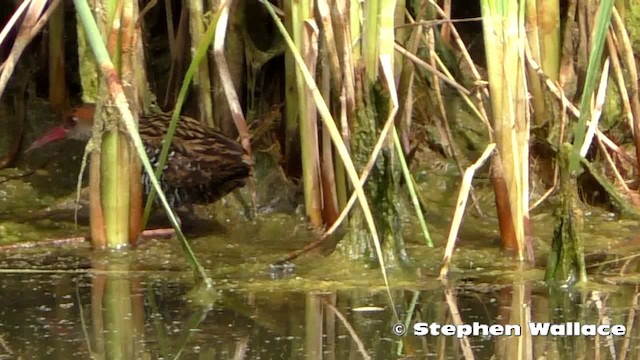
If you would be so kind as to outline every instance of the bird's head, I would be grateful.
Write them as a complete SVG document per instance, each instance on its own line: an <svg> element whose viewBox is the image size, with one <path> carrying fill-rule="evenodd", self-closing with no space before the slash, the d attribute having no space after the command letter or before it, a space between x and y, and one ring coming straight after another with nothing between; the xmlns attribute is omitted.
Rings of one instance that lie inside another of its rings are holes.
<svg viewBox="0 0 640 360"><path fill-rule="evenodd" d="M69 115L65 117L63 124L51 129L45 134L32 143L26 151L27 152L41 147L49 143L55 142L64 139L73 139L85 141L91 137L91 134L95 109L95 105L91 104L85 104L73 108Z"/></svg>

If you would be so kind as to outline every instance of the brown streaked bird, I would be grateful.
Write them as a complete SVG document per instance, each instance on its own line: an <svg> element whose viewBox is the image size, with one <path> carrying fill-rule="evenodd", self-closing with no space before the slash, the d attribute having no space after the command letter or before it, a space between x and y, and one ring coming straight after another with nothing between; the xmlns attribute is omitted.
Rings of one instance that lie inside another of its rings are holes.
<svg viewBox="0 0 640 360"><path fill-rule="evenodd" d="M160 183L172 206L212 203L234 190L245 185L245 179L250 175L250 164L240 144L217 131L204 125L197 120L186 116L180 117ZM52 142L64 139L73 139L87 141L91 135L95 105L85 104L73 109L69 118L64 125L54 128L34 142L26 151L30 151ZM159 159L164 137L168 128L171 114L157 113L149 115L140 115L139 120L139 133L151 164L155 167ZM147 175L143 170L144 192L148 194L152 186Z"/></svg>

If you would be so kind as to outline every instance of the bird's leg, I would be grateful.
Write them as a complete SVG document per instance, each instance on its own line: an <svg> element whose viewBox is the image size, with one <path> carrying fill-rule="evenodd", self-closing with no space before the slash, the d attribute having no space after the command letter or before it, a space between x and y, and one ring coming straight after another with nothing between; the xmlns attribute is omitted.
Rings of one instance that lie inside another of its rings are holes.
<svg viewBox="0 0 640 360"><path fill-rule="evenodd" d="M175 208L171 208L171 213L176 221L180 227L181 229L183 225L182 217L179 211ZM170 217L169 215L165 213L166 217L167 215L167 220L169 220L169 228L163 229L168 231L170 230L173 231L173 225L171 222Z"/></svg>
<svg viewBox="0 0 640 360"><path fill-rule="evenodd" d="M154 229L147 229L142 232L140 236L139 240L143 241L152 238L167 238L171 237L175 235L175 229L172 227L162 227ZM175 210L172 209L173 216L174 216L179 226L182 228L182 221L180 217Z"/></svg>
<svg viewBox="0 0 640 360"><path fill-rule="evenodd" d="M247 203L240 193L240 191L233 191L232 193L233 195L238 201L242 207L245 214L245 217L249 220L253 220L255 216L255 214L254 207Z"/></svg>
<svg viewBox="0 0 640 360"><path fill-rule="evenodd" d="M151 238L160 238L171 237L175 235L175 230L172 228L161 228L163 229L158 229L144 230L141 235L141 240L145 240Z"/></svg>
<svg viewBox="0 0 640 360"><path fill-rule="evenodd" d="M180 206L176 208L174 208L174 215L178 220L181 227L182 227L189 222L194 216L194 205L190 203L186 203L188 204L183 204ZM185 222L184 220L186 220L186 223Z"/></svg>

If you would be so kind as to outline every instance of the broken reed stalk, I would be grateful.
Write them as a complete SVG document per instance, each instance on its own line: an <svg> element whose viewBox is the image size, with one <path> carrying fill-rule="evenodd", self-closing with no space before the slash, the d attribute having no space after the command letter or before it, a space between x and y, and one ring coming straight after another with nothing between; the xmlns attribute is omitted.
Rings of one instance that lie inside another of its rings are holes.
<svg viewBox="0 0 640 360"><path fill-rule="evenodd" d="M43 12L43 10L48 1L42 0L34 0L32 1L24 1L23 4L28 4L29 7L21 22L19 30L8 57L0 67L0 98L1 98L8 82L22 53L30 43L33 38L39 33L59 4L61 0L53 0ZM2 38L12 29L8 25L3 29ZM23 11L22 5L11 19L18 18L18 12Z"/></svg>
<svg viewBox="0 0 640 360"><path fill-rule="evenodd" d="M241 106L232 79L228 64L225 55L225 40L228 26L230 2L226 1L220 5L217 22L211 24L210 26L215 28L215 33L213 41L213 52L221 82L230 112L239 135L241 144L246 153L250 161L252 175L254 170L254 160L251 143L251 138ZM249 185L252 196L253 210L257 205L257 194L255 177L251 176L249 180Z"/></svg>
<svg viewBox="0 0 640 360"><path fill-rule="evenodd" d="M448 271L459 229L462 221L469 195L469 191L471 187L471 182L476 171L485 163L496 147L496 144L490 143L486 148L478 160L466 169L461 186L456 204L456 207L452 221L448 237L443 260L441 265L440 274L440 280L445 281L447 276Z"/></svg>

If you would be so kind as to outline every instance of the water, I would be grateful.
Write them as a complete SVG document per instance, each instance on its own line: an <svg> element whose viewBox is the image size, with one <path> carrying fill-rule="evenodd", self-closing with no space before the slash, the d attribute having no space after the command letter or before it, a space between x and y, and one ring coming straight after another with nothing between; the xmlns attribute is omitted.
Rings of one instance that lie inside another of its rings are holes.
<svg viewBox="0 0 640 360"><path fill-rule="evenodd" d="M633 277L619 277L621 266L631 269L638 263L633 259L605 264L591 272L593 282L586 288L549 287L542 281L543 271L539 269L519 271L506 261L498 261L501 253L492 246L481 247L477 242L460 246L449 284L436 280L441 249L425 249L421 243L411 243L410 250L416 260L423 259L418 267L391 271L392 296L402 323L411 315L406 336L396 336L392 330L397 322L378 270L333 263L335 257L310 256L298 264L293 274L274 279L268 267L269 262L310 240L310 234L303 230L273 237L273 227L294 228L303 222L269 219L242 226L233 226L220 233L192 240L192 245L214 281L215 289L199 289L175 241L171 239L148 241L135 250L117 253L92 251L87 244L5 251L0 254L0 358L51 359L59 358L182 359L383 359L410 358L459 359L469 352L477 359L512 358L523 347L536 358L611 358L614 350L617 359L625 350L630 358L638 355L638 327L634 315L639 295ZM559 323L575 321L581 324L624 324L627 328L627 336L607 337L576 337L564 336L512 337L483 334L460 339L453 336L416 336L411 333L416 322L444 324L526 324L533 321Z"/></svg>
<svg viewBox="0 0 640 360"><path fill-rule="evenodd" d="M195 253L213 280L213 289L201 289L174 239L150 239L133 250L121 252L93 251L86 242L72 245L0 250L0 359L86 359L399 359L522 358L549 359L585 358L590 359L637 358L639 342L636 311L638 307L638 259L640 241L632 239L639 231L635 221L621 220L605 212L587 211L585 235L590 284L580 287L550 286L542 281L552 227L550 212L541 208L532 214L538 259L537 267L523 270L498 249L495 220L479 220L473 216L465 218L447 283L437 279L452 208L438 205L427 213L436 248L426 248L417 228L408 219L403 226L413 264L404 269L389 269L393 308L379 270L320 252L298 259L293 273L275 276L268 265L313 240L305 222L295 215L265 214L252 221L231 220L234 209L217 208L216 216L201 215L204 221L189 238ZM33 197L33 188L16 181L0 186L0 239L5 242L74 236L87 233L86 214L80 213L80 226L76 229L70 205L50 207L52 199ZM413 325L420 324L495 325L514 324L525 330L530 322L625 325L626 336L512 336L481 334L458 338L454 336L414 336ZM434 204L451 204L456 191L433 187L441 197L429 195ZM393 334L399 322L409 324L404 337ZM49 177L42 173L40 182Z"/></svg>

